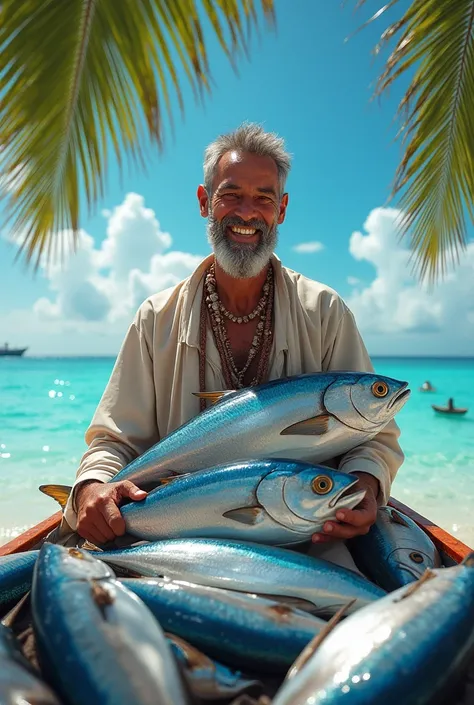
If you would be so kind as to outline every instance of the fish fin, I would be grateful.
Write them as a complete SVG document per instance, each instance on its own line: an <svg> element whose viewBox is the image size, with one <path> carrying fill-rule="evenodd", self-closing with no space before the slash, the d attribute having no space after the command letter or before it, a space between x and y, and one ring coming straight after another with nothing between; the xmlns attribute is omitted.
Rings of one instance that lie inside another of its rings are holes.
<svg viewBox="0 0 474 705"><path fill-rule="evenodd" d="M69 497L72 490L72 486L61 485L55 484L48 484L46 485L40 485L39 488L40 491L56 500L64 511Z"/></svg>
<svg viewBox="0 0 474 705"><path fill-rule="evenodd" d="M291 609L297 609L314 614L318 613L318 608L311 602L302 598L288 596L284 596L260 592L255 594L275 601Z"/></svg>
<svg viewBox="0 0 474 705"><path fill-rule="evenodd" d="M296 423L282 430L280 435L324 435L328 430L329 420L330 416L326 414L322 415L316 416Z"/></svg>
<svg viewBox="0 0 474 705"><path fill-rule="evenodd" d="M22 610L25 605L29 600L31 595L31 591L29 591L5 614L0 623L4 626L8 628L12 628L16 622Z"/></svg>
<svg viewBox="0 0 474 705"><path fill-rule="evenodd" d="M87 540L85 540L83 544L80 548L89 551L103 552L103 549L97 546L91 542Z"/></svg>
<svg viewBox="0 0 474 705"><path fill-rule="evenodd" d="M285 681L290 679L297 675L306 664L317 649L329 634L341 620L345 613L356 601L356 599L352 599L344 605L336 612L322 629L307 645L298 656L286 674Z"/></svg>
<svg viewBox="0 0 474 705"><path fill-rule="evenodd" d="M264 520L266 513L264 509L259 506L255 506L251 507L244 507L233 509L223 513L224 517L231 519L237 522L249 525L254 525L259 523Z"/></svg>
<svg viewBox="0 0 474 705"><path fill-rule="evenodd" d="M169 484L174 481L180 478L185 477L193 473L174 473L174 474L160 478L159 478L157 486L153 489L156 489Z"/></svg>
<svg viewBox="0 0 474 705"><path fill-rule="evenodd" d="M215 671L215 666L211 659L183 639L171 633L165 632L165 636L179 647L185 656L188 668L192 670L207 668Z"/></svg>
<svg viewBox="0 0 474 705"><path fill-rule="evenodd" d="M399 524L408 528L410 528L409 525L398 511L397 511L393 509L390 513L391 521L395 523Z"/></svg>
<svg viewBox="0 0 474 705"><path fill-rule="evenodd" d="M424 583L436 577L435 572L428 568L427 568L421 577L415 582L409 585L408 589L403 593L401 597L393 602L398 602L408 597L418 590Z"/></svg>
<svg viewBox="0 0 474 705"><path fill-rule="evenodd" d="M234 392L236 390L223 390L225 391L207 392L193 392L192 394L200 399L204 399L209 401L214 404L218 402L226 395Z"/></svg>

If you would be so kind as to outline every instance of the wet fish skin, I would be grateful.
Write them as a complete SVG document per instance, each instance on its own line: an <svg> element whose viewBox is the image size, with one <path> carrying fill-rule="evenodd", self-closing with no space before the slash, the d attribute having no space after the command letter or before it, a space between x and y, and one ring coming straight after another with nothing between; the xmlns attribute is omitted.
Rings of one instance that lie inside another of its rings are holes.
<svg viewBox="0 0 474 705"><path fill-rule="evenodd" d="M391 507L379 507L377 519L368 534L356 537L349 544L350 550L360 570L385 590L390 591L418 580L424 573L426 569L440 568L442 562L438 550L427 534L411 518Z"/></svg>
<svg viewBox="0 0 474 705"><path fill-rule="evenodd" d="M40 551L32 585L32 610L33 624L40 661L49 679L70 705L158 705L187 705L188 701L177 666L163 632L144 604L117 580L108 566L80 549L68 549L52 544L45 544Z"/></svg>
<svg viewBox="0 0 474 705"><path fill-rule="evenodd" d="M357 485L358 477L320 466L278 459L236 462L194 472L185 476L178 476L170 482L154 490L141 502L126 504L121 510L128 533L138 538L154 541L165 538L215 538L240 539L279 545L305 542L315 532L320 531L326 520L335 519L337 509L354 507L365 497L365 490L346 493Z"/></svg>
<svg viewBox="0 0 474 705"><path fill-rule="evenodd" d="M60 705L60 701L45 683L38 677L22 654L18 644L10 630L0 623L0 703L7 705L14 705L18 704L25 705Z"/></svg>
<svg viewBox="0 0 474 705"><path fill-rule="evenodd" d="M243 693L251 693L258 696L263 690L263 685L259 681L247 678L238 671L232 670L223 664L208 657L186 641L172 634L166 634L171 646L172 650L182 669L190 690L195 698L202 700L220 700L234 698Z"/></svg>
<svg viewBox="0 0 474 705"><path fill-rule="evenodd" d="M155 486L159 479L172 473L190 472L219 464L258 457L276 457L320 463L337 456L374 437L395 415L404 405L410 393L405 382L371 373L351 372L308 373L271 381L258 386L225 394L222 399L172 432L121 470L111 481L131 480L145 489ZM374 392L375 385L381 385L388 390L385 397L377 397ZM312 424L301 424L309 419L316 419Z"/></svg>
<svg viewBox="0 0 474 705"><path fill-rule="evenodd" d="M324 560L302 554L288 549L249 542L212 539L172 539L111 551L94 553L114 568L124 569L134 576L151 577L162 577L216 587L288 599L293 598L319 616L332 615L350 600L356 599L349 612L354 611L383 596L386 592L358 574Z"/></svg>
<svg viewBox="0 0 474 705"><path fill-rule="evenodd" d="M366 705L370 703L389 705L428 705L451 702L448 692L452 682L474 655L474 552L461 565L430 571L420 581L398 589L337 625L297 674L285 682L271 705Z"/></svg>
<svg viewBox="0 0 474 705"><path fill-rule="evenodd" d="M33 575L34 568L39 551L34 550L25 552L12 554L0 557L0 611L5 611L22 597L30 589Z"/></svg>
<svg viewBox="0 0 474 705"><path fill-rule="evenodd" d="M214 658L218 658L228 665L239 668L254 669L258 671L285 672L303 648L328 622L291 607L253 594L241 593L179 581L149 579L124 579L124 584L142 599L166 631L178 635Z"/></svg>

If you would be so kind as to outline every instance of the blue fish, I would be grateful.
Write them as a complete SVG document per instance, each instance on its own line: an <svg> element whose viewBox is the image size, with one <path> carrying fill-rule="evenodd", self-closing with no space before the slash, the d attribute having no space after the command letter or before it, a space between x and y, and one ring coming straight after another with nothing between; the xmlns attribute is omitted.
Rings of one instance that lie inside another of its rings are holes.
<svg viewBox="0 0 474 705"><path fill-rule="evenodd" d="M254 669L258 671L285 672L308 642L326 626L327 622L290 606L253 595L203 586L181 581L167 581L151 579L124 579L124 584L142 600L158 620L164 630L180 636L212 657L221 659L224 663L239 668Z"/></svg>
<svg viewBox="0 0 474 705"><path fill-rule="evenodd" d="M452 683L474 656L474 552L461 565L441 569L427 570L421 580L391 592L385 597L352 615L336 626L316 648L306 661L300 660L300 668L291 669L285 682L271 705L398 705L427 705L435 702L452 703L449 692Z"/></svg>
<svg viewBox="0 0 474 705"><path fill-rule="evenodd" d="M349 612L354 611L385 595L385 591L357 573L324 560L283 548L248 542L212 539L175 539L143 544L135 547L93 553L115 569L121 569L134 576L159 577L275 597L295 602L300 606L321 616L331 616L351 600L355 600Z"/></svg>
<svg viewBox="0 0 474 705"><path fill-rule="evenodd" d="M377 520L366 535L361 535L350 541L349 547L359 569L372 580L389 592L419 579L427 569L439 568L442 563L438 550L429 537L412 519L391 507L379 507L377 516Z"/></svg>
<svg viewBox="0 0 474 705"><path fill-rule="evenodd" d="M84 551L77 549L68 549L52 544L44 544L40 551L32 586L32 613L35 636L41 664L50 681L70 705L157 705L184 705L189 702L176 664L165 636L156 621L141 600L116 580L110 568Z"/></svg>
<svg viewBox="0 0 474 705"><path fill-rule="evenodd" d="M365 490L351 492L358 483L356 476L305 463L282 460L253 460L224 465L176 477L166 484L152 491L142 502L126 504L121 509L128 533L138 538L154 541L165 538L185 538L189 537L239 539L271 544L288 544L306 542L314 532L320 531L327 520L335 520L336 511L342 508L352 509L364 498Z"/></svg>
<svg viewBox="0 0 474 705"><path fill-rule="evenodd" d="M39 551L35 550L25 552L16 553L0 557L0 611L5 611L26 594L31 586L34 568Z"/></svg>

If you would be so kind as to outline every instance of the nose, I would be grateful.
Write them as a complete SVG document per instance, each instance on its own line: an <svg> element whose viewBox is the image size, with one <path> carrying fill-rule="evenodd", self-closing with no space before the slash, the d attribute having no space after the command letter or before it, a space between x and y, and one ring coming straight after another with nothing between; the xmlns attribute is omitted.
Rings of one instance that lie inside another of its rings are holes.
<svg viewBox="0 0 474 705"><path fill-rule="evenodd" d="M236 215L246 221L249 221L253 219L258 219L259 217L253 198L249 197L244 197L240 199L240 200L234 211Z"/></svg>

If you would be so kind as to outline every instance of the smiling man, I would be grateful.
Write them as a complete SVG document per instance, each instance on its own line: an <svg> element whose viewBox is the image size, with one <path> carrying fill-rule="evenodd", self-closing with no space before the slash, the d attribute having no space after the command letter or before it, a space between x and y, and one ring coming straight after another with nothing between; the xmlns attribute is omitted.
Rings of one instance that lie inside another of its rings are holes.
<svg viewBox="0 0 474 705"><path fill-rule="evenodd" d="M289 199L284 189L291 163L282 139L254 124L244 124L232 133L221 136L206 148L204 163L204 183L197 190L200 213L208 221L208 238L213 251L189 278L174 287L154 295L142 304L125 338L109 382L85 437L89 447L83 456L65 516L70 527L94 543L103 543L125 532L119 506L122 499L140 500L146 495L129 481L106 484L121 468L204 408L204 402L193 396L192 392L242 388L285 376L329 370L373 371L372 365L350 311L334 290L284 267L274 253L279 227L284 221ZM343 540L368 531L376 517L377 505L388 501L391 484L403 460L397 425L392 421L373 440L326 464L357 475L367 494L355 510L341 510L337 522L326 522L322 533L313 536L313 552L355 569Z"/></svg>

